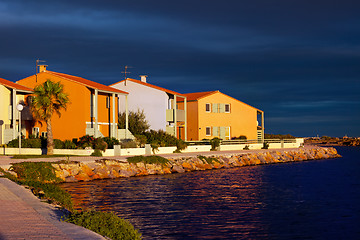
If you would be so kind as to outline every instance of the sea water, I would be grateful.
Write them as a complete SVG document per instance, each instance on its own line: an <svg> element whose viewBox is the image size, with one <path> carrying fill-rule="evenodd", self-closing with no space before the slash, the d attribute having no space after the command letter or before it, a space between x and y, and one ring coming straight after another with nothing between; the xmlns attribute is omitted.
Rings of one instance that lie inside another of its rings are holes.
<svg viewBox="0 0 360 240"><path fill-rule="evenodd" d="M138 177L63 184L61 186L70 192L78 208L90 208L107 211L114 211L119 216L129 220L143 235L144 239L360 239L360 148L354 147L338 147L337 149L342 158L244 167L164 175Z"/></svg>

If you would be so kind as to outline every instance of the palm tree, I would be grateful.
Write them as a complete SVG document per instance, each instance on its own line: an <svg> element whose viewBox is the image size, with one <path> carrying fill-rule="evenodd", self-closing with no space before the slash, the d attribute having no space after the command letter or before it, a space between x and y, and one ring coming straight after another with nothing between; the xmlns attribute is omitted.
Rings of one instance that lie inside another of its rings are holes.
<svg viewBox="0 0 360 240"><path fill-rule="evenodd" d="M41 85L37 85L34 89L34 96L32 101L32 105L31 109L34 116L37 120L45 121L47 125L47 155L53 155L54 144L53 139L51 119L54 112L58 114L59 117L61 117L61 110L64 109L65 111L69 102L68 94L64 93L63 89L63 85L59 82L53 82L49 79Z"/></svg>

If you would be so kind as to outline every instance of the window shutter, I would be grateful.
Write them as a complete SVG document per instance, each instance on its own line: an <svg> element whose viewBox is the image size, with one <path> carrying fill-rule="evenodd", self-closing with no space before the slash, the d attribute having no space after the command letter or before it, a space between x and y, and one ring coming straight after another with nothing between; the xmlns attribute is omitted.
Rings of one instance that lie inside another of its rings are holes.
<svg viewBox="0 0 360 240"><path fill-rule="evenodd" d="M211 135L215 136L219 136L218 127L213 127L213 134Z"/></svg>
<svg viewBox="0 0 360 240"><path fill-rule="evenodd" d="M224 140L225 138L225 127L220 127L220 138Z"/></svg>
<svg viewBox="0 0 360 240"><path fill-rule="evenodd" d="M218 104L217 103L213 103L212 106L213 113L218 113Z"/></svg>
<svg viewBox="0 0 360 240"><path fill-rule="evenodd" d="M224 113L225 111L225 104L219 104L219 107L220 113Z"/></svg>

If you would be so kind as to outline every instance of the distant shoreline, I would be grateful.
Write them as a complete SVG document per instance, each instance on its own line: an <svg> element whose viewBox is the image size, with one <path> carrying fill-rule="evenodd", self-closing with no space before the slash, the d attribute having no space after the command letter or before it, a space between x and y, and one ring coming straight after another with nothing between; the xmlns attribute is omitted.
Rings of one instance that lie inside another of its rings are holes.
<svg viewBox="0 0 360 240"><path fill-rule="evenodd" d="M360 138L337 138L323 137L321 138L313 138L305 139L305 143L306 145L317 146L360 146Z"/></svg>

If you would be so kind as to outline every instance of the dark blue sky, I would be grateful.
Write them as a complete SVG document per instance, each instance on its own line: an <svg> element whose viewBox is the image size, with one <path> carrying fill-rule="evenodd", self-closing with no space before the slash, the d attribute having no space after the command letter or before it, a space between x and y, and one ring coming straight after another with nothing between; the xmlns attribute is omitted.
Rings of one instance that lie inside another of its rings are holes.
<svg viewBox="0 0 360 240"><path fill-rule="evenodd" d="M245 1L232 0L218 1L167 1L146 0L138 1L46 0L0 0L0 76L13 82L35 73L35 60L39 58L47 61L49 70L76 75L108 85L123 79L124 65L133 66L128 77L137 78L142 74L147 74L150 83L183 93L201 91L218 90L265 111L265 125L267 133L285 134L289 133L298 136L328 135L333 136L360 136L360 1L259 0Z"/></svg>

